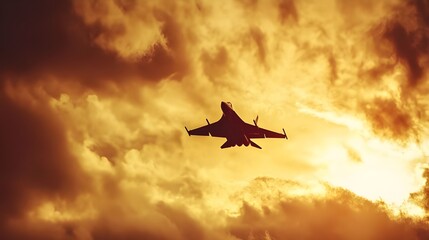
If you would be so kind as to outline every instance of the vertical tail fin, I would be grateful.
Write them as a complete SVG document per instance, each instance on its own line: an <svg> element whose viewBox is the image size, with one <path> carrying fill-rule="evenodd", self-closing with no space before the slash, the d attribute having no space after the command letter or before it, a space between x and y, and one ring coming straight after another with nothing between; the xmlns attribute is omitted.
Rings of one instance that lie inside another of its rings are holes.
<svg viewBox="0 0 429 240"><path fill-rule="evenodd" d="M255 126L257 127L258 121L258 114L255 119L253 121Z"/></svg>

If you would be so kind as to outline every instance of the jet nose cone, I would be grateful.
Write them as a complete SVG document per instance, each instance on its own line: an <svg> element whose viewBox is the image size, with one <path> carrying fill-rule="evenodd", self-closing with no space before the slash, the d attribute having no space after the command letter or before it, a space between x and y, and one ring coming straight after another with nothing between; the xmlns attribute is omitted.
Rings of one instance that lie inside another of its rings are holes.
<svg viewBox="0 0 429 240"><path fill-rule="evenodd" d="M227 111L226 110L228 107L227 103L223 101L221 103L221 108L223 111Z"/></svg>

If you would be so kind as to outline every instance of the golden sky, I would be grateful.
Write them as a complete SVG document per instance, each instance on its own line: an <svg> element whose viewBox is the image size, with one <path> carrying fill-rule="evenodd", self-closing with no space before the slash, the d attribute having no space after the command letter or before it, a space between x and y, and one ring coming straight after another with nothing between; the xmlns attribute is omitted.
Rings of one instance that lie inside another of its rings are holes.
<svg viewBox="0 0 429 240"><path fill-rule="evenodd" d="M418 240L429 239L429 97L429 1L425 0L233 0L148 1L126 0L25 0L6 1L0 3L0 239L142 239L207 240L301 239L366 240L391 239ZM187 136L184 125L191 129L204 125L207 117L212 123L221 117L220 101L230 101L243 120L250 122L259 114L259 126L280 132L284 127L290 139L265 139L255 140L263 149L240 147L220 149L225 139Z"/></svg>

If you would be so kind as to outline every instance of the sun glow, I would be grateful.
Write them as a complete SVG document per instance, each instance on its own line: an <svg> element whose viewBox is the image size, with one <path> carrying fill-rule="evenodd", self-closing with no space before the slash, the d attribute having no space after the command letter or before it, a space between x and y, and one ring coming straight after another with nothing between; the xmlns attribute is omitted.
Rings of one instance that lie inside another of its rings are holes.
<svg viewBox="0 0 429 240"><path fill-rule="evenodd" d="M384 140L370 132L370 127L361 120L355 117L343 114L342 116L337 113L317 110L301 105L300 104L299 111L346 128L342 137L334 136L323 136L329 144L324 144L318 149L319 153L317 157L320 162L324 162L329 165L325 178L331 184L349 189L359 195L374 201L383 201L398 207L405 203L409 200L410 194L418 191L424 185L425 181L422 176L423 168L422 166L415 167L416 160L420 159L423 153L420 149L419 145L413 144L404 145L394 141Z"/></svg>

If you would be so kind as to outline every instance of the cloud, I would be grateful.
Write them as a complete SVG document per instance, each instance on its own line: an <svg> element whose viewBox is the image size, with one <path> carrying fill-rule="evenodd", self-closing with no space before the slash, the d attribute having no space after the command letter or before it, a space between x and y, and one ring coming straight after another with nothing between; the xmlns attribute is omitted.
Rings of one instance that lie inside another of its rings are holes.
<svg viewBox="0 0 429 240"><path fill-rule="evenodd" d="M126 65L113 55L105 52L91 44L90 33L74 14L68 1L59 2L46 0L36 4L30 1L17 3L13 1L2 2L3 18L2 30L5 34L1 44L2 50L1 60L2 64L2 75L13 75L22 76L18 79L29 81L36 81L38 77L47 73L56 74L62 77L71 76L85 84L92 85L98 82L101 78L115 75Z"/></svg>
<svg viewBox="0 0 429 240"><path fill-rule="evenodd" d="M325 1L177 1L143 2L123 0L99 1L24 1L2 1L0 11L0 130L1 134L0 183L0 238L15 239L261 239L297 238L308 239L425 239L428 235L427 223L407 216L394 216L387 205L370 201L347 190L324 185L314 190L305 182L329 180L331 169L359 174L377 158L377 166L392 166L384 163L409 161L409 157L380 145L380 154L362 150L370 140L380 137L407 142L417 139L425 140L423 120L427 119L425 96L427 56L426 51L427 5L424 1L409 1L395 10L407 9L401 18L390 17L389 3ZM219 103L230 99L245 120L256 112L263 114L266 128L285 126L291 138L286 142L269 141L270 150L264 151L249 148L219 149L219 139L188 138L182 125L198 125L201 119L220 117ZM309 117L298 108L309 105L310 113L321 107L327 117ZM376 135L360 135L362 119L366 121ZM411 170L397 167L402 179L413 178ZM426 185L418 198L427 212ZM373 186L359 187L363 194L376 190ZM340 174L336 182L346 182L348 174ZM400 193L408 194L408 182ZM339 168L330 168L334 161Z"/></svg>
<svg viewBox="0 0 429 240"><path fill-rule="evenodd" d="M98 31L94 37L94 42L103 49L117 53L120 57L131 60L135 60L142 56L147 55L155 46L163 43L162 26L162 22L157 19L153 13L155 6L149 3L138 4L131 1L95 1L91 2L83 1L72 1L73 7L78 15L82 17L84 24L95 27ZM150 13L143 16L138 16L141 9Z"/></svg>
<svg viewBox="0 0 429 240"><path fill-rule="evenodd" d="M411 0L404 3L403 7L399 8L394 14L392 18L387 22L384 30L383 37L391 44L392 50L402 66L404 66L407 71L407 82L406 87L414 88L418 86L420 82L425 81L426 77L425 76L426 72L424 71L427 65L428 51L429 49L427 44L429 37L426 30L429 26L427 19L429 15L429 6L426 1L416 0Z"/></svg>
<svg viewBox="0 0 429 240"><path fill-rule="evenodd" d="M345 146L347 153L348 157L354 162L359 163L363 163L362 158L356 150L349 146Z"/></svg>
<svg viewBox="0 0 429 240"><path fill-rule="evenodd" d="M0 190L2 197L0 201L0 223L1 235L8 236L8 224L15 219L19 219L25 216L27 212L45 200L52 198L70 200L89 190L90 186L90 178L80 167L75 156L71 152L67 144L67 140L60 123L56 116L44 106L29 107L13 101L4 92L0 94L1 115L1 151Z"/></svg>
<svg viewBox="0 0 429 240"><path fill-rule="evenodd" d="M140 11L150 11L146 18L140 18L133 15L133 4L129 6L120 1L114 1L95 3L91 4L85 1L58 1L44 0L36 4L31 1L20 2L6 1L2 3L2 20L1 31L5 33L1 45L2 54L0 59L2 76L2 82L9 76L28 82L35 82L47 76L55 76L63 81L77 82L93 89L108 89L113 84L120 87L120 83L136 79L142 82L158 81L173 74L179 78L190 69L180 25L170 14L163 10L157 8L143 7ZM135 41L133 34L143 35L142 41L150 41L146 44ZM133 17L125 22L121 18L129 15ZM154 30L156 37L149 37Z"/></svg>
<svg viewBox="0 0 429 240"><path fill-rule="evenodd" d="M386 139L405 142L419 142L426 127L420 124L428 119L424 109L428 107L426 102L422 100L428 86L427 75L427 48L428 36L426 31L428 27L426 19L428 14L426 1L410 1L395 3L382 2L375 4L371 2L365 1L346 6L340 1L335 2L340 14L348 19L345 23L347 36L342 36L342 32L332 33L326 28L327 37L332 39L337 46L323 42L321 47L315 49L316 53L326 54L329 77L331 81L331 90L335 92L332 98L334 105L340 109L351 114L359 116L367 121L374 133ZM352 47L336 40L354 41L357 45ZM367 20L361 19L365 15L362 11L374 12ZM315 51L309 50L310 55Z"/></svg>
<svg viewBox="0 0 429 240"><path fill-rule="evenodd" d="M427 168L425 168L423 174L422 174L425 180L425 182L421 190L417 192L413 193L412 193L410 197L420 205L427 211L429 210L429 169Z"/></svg>
<svg viewBox="0 0 429 240"><path fill-rule="evenodd" d="M295 5L295 1L293 0L280 0L278 5L280 22L283 23L287 20L290 19L291 19L294 21L298 21L299 19L299 15L297 9Z"/></svg>
<svg viewBox="0 0 429 240"><path fill-rule="evenodd" d="M239 239L276 239L281 238L322 239L425 239L429 234L427 226L422 222L414 221L410 219L396 219L386 213L382 204L374 203L359 197L348 191L343 189L328 187L326 197L287 196L278 198L272 205L268 203L256 205L243 202L238 216L229 218L227 228L230 233Z"/></svg>
<svg viewBox="0 0 429 240"><path fill-rule="evenodd" d="M406 140L413 136L417 135L415 127L416 126L415 121L410 113L410 110L400 105L392 99L375 98L368 103L364 103L361 107L367 118L371 124L375 132L388 138L398 139Z"/></svg>
<svg viewBox="0 0 429 240"><path fill-rule="evenodd" d="M428 13L428 7L426 2L422 1L408 1L397 6L389 18L376 26L378 33L373 35L374 41L387 43L384 46L376 43L377 47L375 52L379 58L379 64L367 71L367 75L368 79L380 86L389 86L396 85L397 89L392 91L389 97L383 100L377 96L373 97L370 101L362 101L364 107L361 108L365 113L375 132L393 139L414 139L418 141L423 130L418 122L427 120L427 114L421 111L422 108L426 108L427 104L420 100L424 93L424 89L428 86L426 67L427 69L428 49L427 45L428 37L426 31L428 24L426 20ZM404 69L406 73L399 77L394 77L398 65ZM387 80L382 79L386 76L388 76ZM399 101L397 95L401 96ZM390 57L394 55L394 60Z"/></svg>

